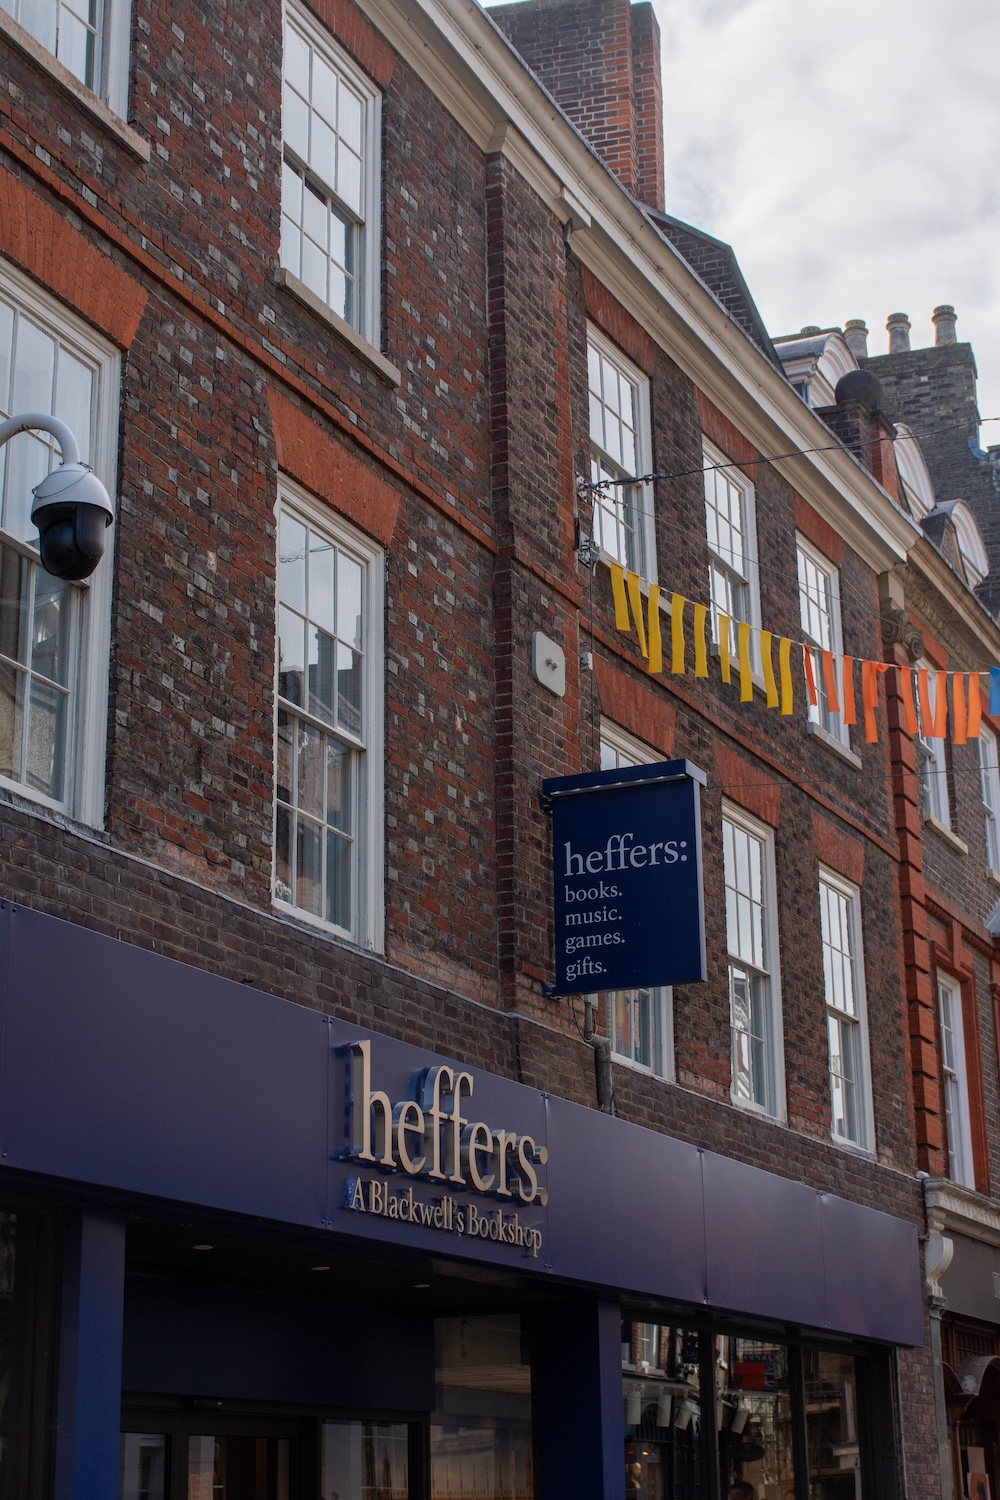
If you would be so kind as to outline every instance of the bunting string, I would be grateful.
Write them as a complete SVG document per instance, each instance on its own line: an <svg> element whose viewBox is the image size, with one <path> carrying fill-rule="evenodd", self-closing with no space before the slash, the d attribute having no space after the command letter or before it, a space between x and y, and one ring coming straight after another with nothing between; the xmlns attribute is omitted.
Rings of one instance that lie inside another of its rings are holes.
<svg viewBox="0 0 1000 1500"><path fill-rule="evenodd" d="M914 669L885 662L843 655L748 624L719 612L717 651L721 681L729 687L737 670L740 703L753 702L755 685L762 680L766 707L788 717L794 713L795 694L793 664L801 661L802 683L808 707L840 714L846 727L858 725L855 669L860 669L861 711L865 743L878 742L879 681L892 672L901 704L902 722L908 735L943 740L949 735L956 746L979 738L984 711L1000 718L1000 666L988 668L988 703L983 707L981 672ZM709 678L708 607L674 591L666 597L657 584L645 584L638 574L613 561L610 566L616 630L635 636L650 675L665 674L661 612L669 615L669 673L681 677L689 672L689 648L693 655L693 676Z"/></svg>

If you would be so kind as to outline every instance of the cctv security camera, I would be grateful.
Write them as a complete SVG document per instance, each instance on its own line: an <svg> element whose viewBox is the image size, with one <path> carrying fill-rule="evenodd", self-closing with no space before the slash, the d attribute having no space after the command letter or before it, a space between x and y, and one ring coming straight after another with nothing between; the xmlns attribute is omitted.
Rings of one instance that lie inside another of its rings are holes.
<svg viewBox="0 0 1000 1500"><path fill-rule="evenodd" d="M41 561L48 573L67 581L81 581L94 572L104 552L104 532L114 519L114 509L106 488L88 466L82 463L76 438L66 424L49 413L20 413L0 423L0 448L15 436L28 431L48 432L56 439L61 455L61 463L34 488L31 519L39 531Z"/></svg>
<svg viewBox="0 0 1000 1500"><path fill-rule="evenodd" d="M113 507L104 485L88 467L78 462L64 462L35 486L31 517L39 532L41 561L47 572L66 581L81 581L94 572L104 552L104 532L114 519Z"/></svg>

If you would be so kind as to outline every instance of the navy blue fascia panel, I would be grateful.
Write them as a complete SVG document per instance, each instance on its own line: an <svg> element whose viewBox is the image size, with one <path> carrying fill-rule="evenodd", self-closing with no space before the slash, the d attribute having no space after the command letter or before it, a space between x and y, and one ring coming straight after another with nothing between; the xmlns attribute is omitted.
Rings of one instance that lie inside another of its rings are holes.
<svg viewBox="0 0 1000 1500"><path fill-rule="evenodd" d="M372 1032L48 916L0 902L0 968L3 1050L0 1066L0 1175L26 1173L103 1190L311 1228L365 1242L497 1265L629 1294L722 1309L901 1344L921 1344L924 1330L915 1225ZM438 1162L426 1147L422 1123L439 1113ZM505 1180L489 1179L500 1152Z"/></svg>

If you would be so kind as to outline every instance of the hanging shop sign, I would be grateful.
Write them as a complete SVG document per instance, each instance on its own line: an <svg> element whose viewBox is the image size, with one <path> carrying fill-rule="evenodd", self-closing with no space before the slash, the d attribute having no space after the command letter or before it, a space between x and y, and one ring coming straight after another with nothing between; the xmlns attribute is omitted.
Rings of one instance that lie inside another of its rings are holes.
<svg viewBox="0 0 1000 1500"><path fill-rule="evenodd" d="M699 788L706 783L704 773L685 760L679 760L544 780L541 803L552 813L553 893L556 979L547 992L553 995L702 981L706 976Z"/></svg>

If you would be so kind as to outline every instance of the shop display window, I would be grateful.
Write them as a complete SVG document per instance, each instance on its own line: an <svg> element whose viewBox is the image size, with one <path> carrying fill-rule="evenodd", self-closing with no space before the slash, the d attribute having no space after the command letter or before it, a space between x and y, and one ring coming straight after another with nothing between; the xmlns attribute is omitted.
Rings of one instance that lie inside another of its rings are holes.
<svg viewBox="0 0 1000 1500"><path fill-rule="evenodd" d="M746 1336L625 1319L622 1331L622 1369L625 1434L625 1500L803 1500L871 1500L884 1493L877 1480L878 1452L887 1437L874 1412L888 1378L876 1360L841 1350L830 1351L772 1341L760 1335Z"/></svg>
<svg viewBox="0 0 1000 1500"><path fill-rule="evenodd" d="M518 1314L438 1319L436 1326L436 1409L430 1428L431 1500L534 1500L532 1452L531 1373Z"/></svg>
<svg viewBox="0 0 1000 1500"><path fill-rule="evenodd" d="M327 1421L322 1424L322 1437L320 1500L409 1500L409 1427L404 1422L348 1421Z"/></svg>

